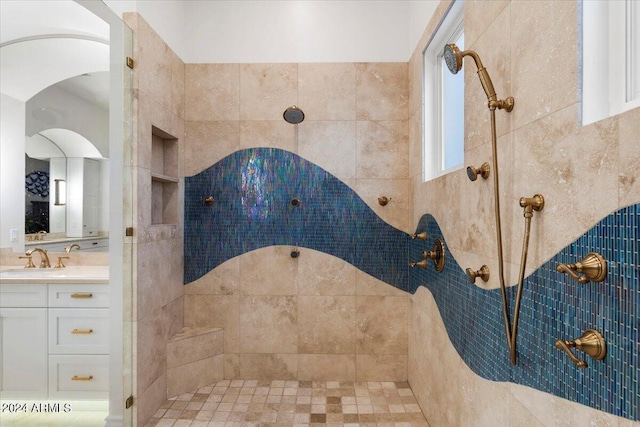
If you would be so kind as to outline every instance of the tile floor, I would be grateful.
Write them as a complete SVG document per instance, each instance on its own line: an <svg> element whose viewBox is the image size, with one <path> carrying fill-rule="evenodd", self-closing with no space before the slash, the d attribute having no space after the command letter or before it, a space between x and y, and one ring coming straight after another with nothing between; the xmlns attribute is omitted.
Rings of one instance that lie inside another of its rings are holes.
<svg viewBox="0 0 640 427"><path fill-rule="evenodd" d="M354 426L429 427L407 382L335 382L226 380L168 400L154 415L146 427L192 427L311 426Z"/></svg>

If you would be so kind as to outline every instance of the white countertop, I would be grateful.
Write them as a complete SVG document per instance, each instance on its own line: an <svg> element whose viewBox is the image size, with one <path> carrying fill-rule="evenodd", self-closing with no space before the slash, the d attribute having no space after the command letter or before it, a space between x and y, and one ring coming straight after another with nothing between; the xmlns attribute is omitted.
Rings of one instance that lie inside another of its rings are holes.
<svg viewBox="0 0 640 427"><path fill-rule="evenodd" d="M13 266L0 266L0 284L31 284L54 283L75 283L98 284L107 284L109 277L109 266L70 266L63 268L28 268Z"/></svg>

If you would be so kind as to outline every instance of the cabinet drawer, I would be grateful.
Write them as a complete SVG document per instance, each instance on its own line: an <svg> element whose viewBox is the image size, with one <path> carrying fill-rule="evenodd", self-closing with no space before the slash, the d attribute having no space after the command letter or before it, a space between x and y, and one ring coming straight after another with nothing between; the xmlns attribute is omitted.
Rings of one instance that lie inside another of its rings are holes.
<svg viewBox="0 0 640 427"><path fill-rule="evenodd" d="M49 325L48 329L49 335L49 353L56 354L108 354L109 340L109 314L108 309L49 309Z"/></svg>
<svg viewBox="0 0 640 427"><path fill-rule="evenodd" d="M47 307L47 291L46 284L2 284L0 287L0 307Z"/></svg>
<svg viewBox="0 0 640 427"><path fill-rule="evenodd" d="M105 308L109 306L109 290L108 285L74 284L49 284L49 307L70 307L78 308L103 307Z"/></svg>
<svg viewBox="0 0 640 427"><path fill-rule="evenodd" d="M109 369L108 356L104 355L49 355L49 399L108 399L109 381Z"/></svg>

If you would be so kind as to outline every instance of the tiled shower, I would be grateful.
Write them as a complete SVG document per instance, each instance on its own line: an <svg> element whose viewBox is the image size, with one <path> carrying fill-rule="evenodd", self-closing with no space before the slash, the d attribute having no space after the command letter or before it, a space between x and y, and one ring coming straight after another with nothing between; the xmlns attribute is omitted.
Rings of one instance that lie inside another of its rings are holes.
<svg viewBox="0 0 640 427"><path fill-rule="evenodd" d="M137 420L142 426L167 399L165 343L184 326L224 327L224 378L229 380L336 381L408 381L428 422L432 425L562 425L562 421L627 426L638 420L638 189L634 176L640 165L640 156L634 142L640 120L637 109L583 128L578 121L578 58L561 69L534 60L542 50L552 59L558 45L578 45L578 2L465 2L465 37L467 46L481 53L499 91L517 99L513 113L498 115L499 147L502 167L508 283L515 284L522 233L522 213L516 202L520 196L543 192L548 206L534 221L524 313L519 349L521 364L511 369L501 328L495 278L479 288L465 283L463 269L486 264L497 272L490 187L468 181L462 170L423 184L421 173L421 50L450 3L442 1L409 63L271 64L183 64L138 14L125 17L136 33L138 64L136 76L137 136L135 167L138 197L136 352ZM153 126L178 140L180 188L177 203L186 207L177 224L152 225L147 190L151 159L144 141L150 141ZM489 160L488 117L476 76L466 75L465 166ZM580 372L552 344L556 338L575 338L587 326L607 334L611 358ZM611 281L581 287L554 271L555 262L573 262L591 250L609 251ZM438 237L445 241L447 262L444 272L404 268ZM292 104L303 109L307 118L297 126L284 122L282 112ZM536 67L550 72L543 92L529 71ZM409 240L409 235L425 227L429 241ZM595 202L586 202L584 187L603 195ZM191 185L198 173L210 169L205 179ZM211 208L200 201L207 196L215 197ZM385 207L377 202L380 196L391 198ZM292 207L291 199L300 198L300 207ZM197 215L210 215L204 224Z"/></svg>

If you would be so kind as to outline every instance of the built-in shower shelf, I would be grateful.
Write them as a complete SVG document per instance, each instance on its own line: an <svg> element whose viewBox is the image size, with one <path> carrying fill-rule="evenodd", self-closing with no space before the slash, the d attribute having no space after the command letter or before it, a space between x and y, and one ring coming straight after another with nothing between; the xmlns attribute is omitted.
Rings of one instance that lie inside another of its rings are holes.
<svg viewBox="0 0 640 427"><path fill-rule="evenodd" d="M155 181L165 183L178 183L179 179L175 177L156 173L151 172L151 177L154 182Z"/></svg>
<svg viewBox="0 0 640 427"><path fill-rule="evenodd" d="M178 185L179 181L178 174L178 141L175 137L160 129L152 126L151 157L151 185L152 189L151 200L151 222L153 225L166 224L177 224L178 218L177 212L178 200Z"/></svg>

